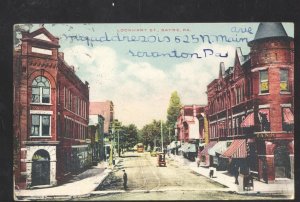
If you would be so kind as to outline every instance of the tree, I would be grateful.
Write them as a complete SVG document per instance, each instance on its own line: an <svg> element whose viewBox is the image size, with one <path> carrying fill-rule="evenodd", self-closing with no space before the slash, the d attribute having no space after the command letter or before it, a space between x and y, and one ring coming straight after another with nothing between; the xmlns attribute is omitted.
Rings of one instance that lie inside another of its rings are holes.
<svg viewBox="0 0 300 202"><path fill-rule="evenodd" d="M145 145L150 145L151 148L155 147L161 147L161 121L157 120L153 120L150 124L145 125L140 131L144 146ZM165 122L162 122L163 136L164 147L167 143L169 141L168 138L168 132L167 127Z"/></svg>
<svg viewBox="0 0 300 202"><path fill-rule="evenodd" d="M180 110L182 106L179 95L178 95L177 91L173 91L175 92L172 92L169 103L169 106L167 110L167 120L166 124L169 131L170 129L170 137L169 142L171 142L175 134L174 128L177 120L177 118L180 112ZM168 136L169 138L169 135Z"/></svg>

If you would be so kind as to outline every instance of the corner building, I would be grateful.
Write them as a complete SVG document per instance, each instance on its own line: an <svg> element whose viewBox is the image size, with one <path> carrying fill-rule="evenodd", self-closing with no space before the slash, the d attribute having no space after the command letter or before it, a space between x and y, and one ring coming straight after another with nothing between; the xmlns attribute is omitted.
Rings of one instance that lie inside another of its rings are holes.
<svg viewBox="0 0 300 202"><path fill-rule="evenodd" d="M231 144L225 152L219 156L229 160L229 165L233 162L240 164L241 172L250 173L259 180L268 183L273 183L280 179L294 179L294 83L294 39L288 36L281 23L260 23L256 34L254 40L249 42L250 50L250 55L243 55L239 47L236 51L234 66L226 69L223 63L220 64L219 78L211 82L207 87L208 99L209 126L210 142L225 141L231 140Z"/></svg>
<svg viewBox="0 0 300 202"><path fill-rule="evenodd" d="M14 134L14 172L16 184L21 189L37 186L52 186L64 181L73 173L83 169L89 165L89 147L87 137L89 93L88 82L83 83L75 74L74 67L70 66L65 62L63 53L58 52L59 46L59 40L50 33L43 27L33 32L22 32L21 45L14 50L13 79L13 108L14 122L13 126Z"/></svg>

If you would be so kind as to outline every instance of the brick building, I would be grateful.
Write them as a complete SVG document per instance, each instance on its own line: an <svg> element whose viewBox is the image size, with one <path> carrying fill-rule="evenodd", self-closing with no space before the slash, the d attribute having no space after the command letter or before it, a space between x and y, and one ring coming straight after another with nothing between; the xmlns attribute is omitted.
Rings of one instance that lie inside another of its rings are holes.
<svg viewBox="0 0 300 202"><path fill-rule="evenodd" d="M181 146L180 150L182 151L183 155L189 158L194 159L197 153L198 149L200 143L203 143L209 138L205 138L205 128L206 118L204 112L204 110L205 106L199 105L184 105L180 110L179 116L178 116L176 124L177 137L178 141L181 141Z"/></svg>
<svg viewBox="0 0 300 202"><path fill-rule="evenodd" d="M243 55L239 47L236 50L236 54L233 67L226 68L222 62L220 65L219 77L211 82L207 87L208 103L208 111L210 143L205 152L213 151L218 142L223 151L216 156L219 158L210 158L210 164L218 163L218 159L227 159L229 164L229 169L234 163L241 167L241 172L250 172L260 180L269 183L275 182L279 178L293 178L294 156L294 118L293 114L294 108L294 44L293 39L287 35L281 23L260 23L254 39L247 44L250 46L250 55ZM226 142L223 147L221 147L219 142Z"/></svg>
<svg viewBox="0 0 300 202"><path fill-rule="evenodd" d="M89 118L89 127L88 132L91 139L92 157L93 165L96 165L101 161L105 159L104 142L104 117L100 115L90 115Z"/></svg>
<svg viewBox="0 0 300 202"><path fill-rule="evenodd" d="M109 138L112 133L111 128L112 130L112 124L114 120L114 106L112 101L106 100L107 101L97 102L90 102L90 106L89 111L90 116L96 116L100 115L102 116L104 120L103 127L103 136L104 156L104 160L106 160L107 161L110 155L111 142L109 139ZM100 149L101 151L103 150L101 149Z"/></svg>
<svg viewBox="0 0 300 202"><path fill-rule="evenodd" d="M109 134L110 126L114 119L114 106L112 101L106 100L108 101L98 102L90 102L89 114L92 115L101 115L104 119L104 132L107 136Z"/></svg>
<svg viewBox="0 0 300 202"><path fill-rule="evenodd" d="M21 47L14 49L13 80L13 109L14 121L13 125L14 133L14 148L15 158L14 171L16 184L21 188L43 185L55 185L61 182L74 172L77 172L88 165L89 147L87 134L89 99L89 88L87 82L83 83L76 75L73 67L68 65L64 60L64 54L59 52L59 40L50 33L43 27L33 32L22 32Z"/></svg>

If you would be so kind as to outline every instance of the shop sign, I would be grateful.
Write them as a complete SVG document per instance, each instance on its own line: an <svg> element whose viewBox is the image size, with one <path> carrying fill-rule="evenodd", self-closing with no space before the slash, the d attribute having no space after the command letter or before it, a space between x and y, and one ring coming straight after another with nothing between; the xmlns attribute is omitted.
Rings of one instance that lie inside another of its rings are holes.
<svg viewBox="0 0 300 202"><path fill-rule="evenodd" d="M274 134L268 133L260 133L255 135L257 136L255 137L260 138L273 138L276 136Z"/></svg>

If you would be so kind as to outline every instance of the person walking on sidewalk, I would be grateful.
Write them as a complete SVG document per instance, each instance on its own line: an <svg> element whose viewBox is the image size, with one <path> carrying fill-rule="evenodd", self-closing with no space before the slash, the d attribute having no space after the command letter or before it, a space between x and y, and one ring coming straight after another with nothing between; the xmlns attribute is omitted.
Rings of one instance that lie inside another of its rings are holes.
<svg viewBox="0 0 300 202"><path fill-rule="evenodd" d="M235 167L234 171L235 179L235 184L239 185L238 179L239 173L239 168L236 164Z"/></svg>
<svg viewBox="0 0 300 202"><path fill-rule="evenodd" d="M125 170L123 170L124 174L123 175L123 182L124 180L123 184L125 191L127 188L127 172L126 174Z"/></svg>

